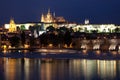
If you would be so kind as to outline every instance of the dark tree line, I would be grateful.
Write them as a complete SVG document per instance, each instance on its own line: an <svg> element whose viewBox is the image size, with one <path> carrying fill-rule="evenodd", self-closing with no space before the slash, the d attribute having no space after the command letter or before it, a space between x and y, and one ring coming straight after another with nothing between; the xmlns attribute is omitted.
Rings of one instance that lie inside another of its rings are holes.
<svg viewBox="0 0 120 80"><path fill-rule="evenodd" d="M39 40L40 44L40 46L42 46L46 47L50 44L53 44L54 47L58 47L60 45L62 48L66 43L67 46L71 46L70 45L72 41L72 38L71 33L73 32L72 28L68 29L69 28L63 27L57 28L57 29L52 26L48 26L50 27L47 27L46 32L41 35L37 38L36 38L32 35L28 37L30 38L29 39L30 43L29 43L31 47L34 46L35 46L36 42L36 40ZM14 36L9 39L12 47L19 47L19 45L25 46L24 45L26 41L26 37L27 39L28 35L26 35L24 31L21 31L20 35L18 36L16 35ZM30 27L30 30L33 35L35 28L37 31L38 29L37 33L41 27L36 25L35 27Z"/></svg>
<svg viewBox="0 0 120 80"><path fill-rule="evenodd" d="M58 29L56 29L52 26L50 26L46 29L47 31L47 32L43 34L39 37L40 39L41 45L48 46L46 45L53 44L53 46L63 45L66 44L67 46L71 46L70 45L72 41L72 38L70 29L66 28L67 27L62 27Z"/></svg>

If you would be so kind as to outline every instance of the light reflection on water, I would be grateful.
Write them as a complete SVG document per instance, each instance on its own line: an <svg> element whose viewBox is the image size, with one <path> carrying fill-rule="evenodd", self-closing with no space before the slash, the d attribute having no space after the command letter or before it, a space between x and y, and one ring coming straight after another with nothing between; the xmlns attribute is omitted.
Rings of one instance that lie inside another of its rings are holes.
<svg viewBox="0 0 120 80"><path fill-rule="evenodd" d="M63 59L32 59L26 58L18 59L4 58L0 58L0 80L119 80L120 78L120 61L118 60L96 60L78 59L69 59L71 60Z"/></svg>

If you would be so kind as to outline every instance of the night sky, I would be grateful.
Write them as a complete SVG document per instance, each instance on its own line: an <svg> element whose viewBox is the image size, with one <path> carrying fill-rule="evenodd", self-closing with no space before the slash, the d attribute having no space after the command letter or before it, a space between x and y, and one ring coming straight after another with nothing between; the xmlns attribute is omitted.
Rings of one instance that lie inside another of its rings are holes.
<svg viewBox="0 0 120 80"><path fill-rule="evenodd" d="M40 21L41 15L43 13L47 13L47 12L50 7L51 11L56 13L56 16L62 16L67 20L72 22L83 23L85 19L89 19L91 24L92 23L94 24L109 23L120 24L120 0L0 0L0 25L3 25L5 23L9 23L10 18L14 18L15 22L17 23L32 22L36 22Z"/></svg>

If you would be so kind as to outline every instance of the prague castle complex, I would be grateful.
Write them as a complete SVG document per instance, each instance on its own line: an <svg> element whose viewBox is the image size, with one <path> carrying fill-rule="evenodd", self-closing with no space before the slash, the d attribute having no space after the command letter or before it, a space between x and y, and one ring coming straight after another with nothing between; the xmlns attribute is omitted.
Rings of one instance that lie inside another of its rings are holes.
<svg viewBox="0 0 120 80"><path fill-rule="evenodd" d="M81 42L80 39L84 38L84 41L87 38L91 38L91 39L96 37L96 36L99 36L106 40L106 38L108 35L109 34L114 38L118 37L116 36L114 36L114 32L117 35L116 33L120 33L120 27L119 25L111 24L90 24L90 22L87 18L83 24L80 24L68 22L63 18L65 17L56 17L54 12L53 15L50 11L49 9L47 13L48 14L42 14L39 22L35 22L29 23L31 22L25 23L19 23L21 24L16 23L14 19L12 18L8 24L4 24L3 32L0 34L4 34L5 33L9 38L13 36L17 36L21 38L22 34L26 35L26 40L25 44L30 45L30 42L33 37L35 38L36 45L39 44L39 39L38 39L43 33L43 35L41 39L43 40L42 38L48 38L52 40L54 40L48 37L49 36L53 36L53 32L55 34L54 37L57 37L57 40L61 34L58 35L59 32L63 34L61 35L65 35L65 31L63 30L67 30L71 31L72 34L73 32L72 42L76 44L75 48L76 47L83 49L87 49L86 44L87 46L88 42L85 41ZM99 40L98 42L93 42L93 44L95 43L97 44L96 45L92 45L93 47L93 49L100 49L100 46L102 43L99 45L97 43L99 43ZM118 45L112 45L110 46L109 50L111 50L116 49L113 47ZM11 45L7 39L5 43L5 41L1 44L7 44ZM49 46L53 46L52 42L47 45ZM66 47L66 44L64 44L64 45L60 43L63 47ZM65 39L58 39L60 40L64 40ZM94 35L94 34L98 34L99 35ZM112 43L112 42L113 41L109 42ZM44 44L43 47L45 47ZM67 35L68 37L68 32ZM113 43L115 42L114 40ZM58 29L58 33L57 31ZM46 34L47 32L47 36ZM104 36L105 34L105 38ZM110 36L109 38L111 38ZM49 42L48 40L47 42ZM92 41L88 41L90 42ZM80 43L84 43L82 44ZM59 31L60 30L62 31ZM57 35L59 36L56 36ZM98 38L100 37L97 37ZM85 46L84 44L85 43ZM89 43L90 44L92 43ZM111 47L112 46L112 49Z"/></svg>
<svg viewBox="0 0 120 80"><path fill-rule="evenodd" d="M17 31L17 27L21 28L19 27L24 26L25 28L23 29L28 30L29 30L29 27L32 26L37 25L42 26L43 30L46 31L47 27L52 26L55 28L63 27L63 26L68 28L72 28L74 31L75 33L76 31L90 33L94 31L97 31L97 33L103 33L101 32L111 33L115 32L115 29L118 28L120 29L120 26L118 26L114 24L91 24L90 25L89 20L85 20L85 23L84 24L80 24L67 22L64 18L65 17L56 17L55 13L51 13L50 10L50 8L47 13L48 14L42 14L41 17L40 22L36 23L30 23L16 24L15 23L14 19L11 19L9 24L5 24L4 27L6 30L7 28L9 32L15 32Z"/></svg>

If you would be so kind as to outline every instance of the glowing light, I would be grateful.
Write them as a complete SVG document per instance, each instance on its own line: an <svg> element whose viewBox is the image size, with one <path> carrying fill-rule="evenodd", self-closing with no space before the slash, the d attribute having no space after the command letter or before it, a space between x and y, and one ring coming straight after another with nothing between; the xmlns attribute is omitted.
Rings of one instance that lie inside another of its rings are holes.
<svg viewBox="0 0 120 80"><path fill-rule="evenodd" d="M72 43L71 43L69 47L69 48L73 48Z"/></svg>
<svg viewBox="0 0 120 80"><path fill-rule="evenodd" d="M85 21L85 24L89 24L89 20L87 18Z"/></svg>
<svg viewBox="0 0 120 80"><path fill-rule="evenodd" d="M13 19L11 19L10 22L9 28L9 32L13 32L16 31L16 25Z"/></svg>
<svg viewBox="0 0 120 80"><path fill-rule="evenodd" d="M93 49L100 49L100 44L95 44L93 47Z"/></svg>
<svg viewBox="0 0 120 80"><path fill-rule="evenodd" d="M3 49L7 49L7 46L5 45L4 44Z"/></svg>
<svg viewBox="0 0 120 80"><path fill-rule="evenodd" d="M67 44L65 44L64 47L67 48Z"/></svg>
<svg viewBox="0 0 120 80"><path fill-rule="evenodd" d="M53 47L53 44L51 44L47 45L51 48Z"/></svg>
<svg viewBox="0 0 120 80"><path fill-rule="evenodd" d="M115 51L110 52L114 55L116 55L118 53Z"/></svg>
<svg viewBox="0 0 120 80"><path fill-rule="evenodd" d="M100 49L99 51L98 49L96 52L97 55L100 55L101 53Z"/></svg>
<svg viewBox="0 0 120 80"><path fill-rule="evenodd" d="M109 50L115 50L117 45L113 45L115 44L111 45L110 44Z"/></svg>
<svg viewBox="0 0 120 80"><path fill-rule="evenodd" d="M12 48L9 44L8 48Z"/></svg>
<svg viewBox="0 0 120 80"><path fill-rule="evenodd" d="M83 54L87 54L87 50L82 50Z"/></svg>
<svg viewBox="0 0 120 80"><path fill-rule="evenodd" d="M9 29L9 24L6 24L4 25L5 29Z"/></svg>
<svg viewBox="0 0 120 80"><path fill-rule="evenodd" d="M3 53L7 53L7 50L3 50Z"/></svg>
<svg viewBox="0 0 120 80"><path fill-rule="evenodd" d="M101 32L111 32L118 26L116 26L113 24L108 24L94 25L89 25L88 23L89 21L84 22L88 25L78 25L73 28L75 31L75 28L78 30L82 32L86 32L86 30L89 32L93 31L91 30L96 30L100 33ZM80 29L81 30L79 30L79 29Z"/></svg>
<svg viewBox="0 0 120 80"><path fill-rule="evenodd" d="M30 46L31 45L25 44L24 43L24 48L29 48Z"/></svg>
<svg viewBox="0 0 120 80"><path fill-rule="evenodd" d="M41 35L47 31L39 31L39 35Z"/></svg>

